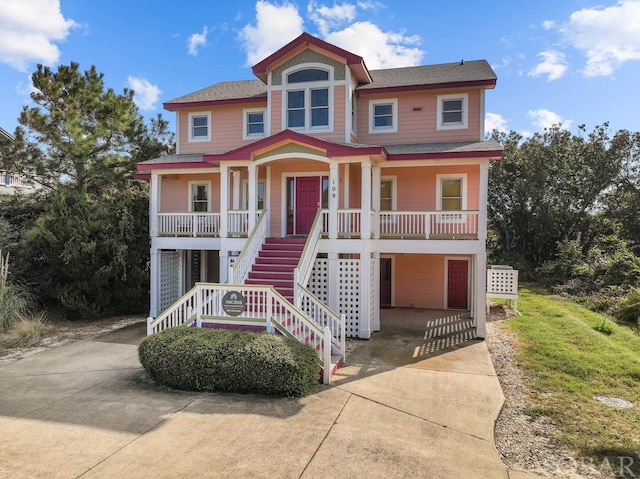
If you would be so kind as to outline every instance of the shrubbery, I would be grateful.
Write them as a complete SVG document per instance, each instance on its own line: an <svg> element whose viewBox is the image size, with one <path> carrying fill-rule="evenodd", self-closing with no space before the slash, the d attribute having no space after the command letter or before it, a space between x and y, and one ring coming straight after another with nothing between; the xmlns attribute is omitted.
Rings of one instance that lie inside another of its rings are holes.
<svg viewBox="0 0 640 479"><path fill-rule="evenodd" d="M180 327L171 328L143 340L138 351L141 364L159 383L178 389L202 391L252 392L274 395L299 397L309 394L319 382L320 361L314 349L293 339L272 334Z"/></svg>

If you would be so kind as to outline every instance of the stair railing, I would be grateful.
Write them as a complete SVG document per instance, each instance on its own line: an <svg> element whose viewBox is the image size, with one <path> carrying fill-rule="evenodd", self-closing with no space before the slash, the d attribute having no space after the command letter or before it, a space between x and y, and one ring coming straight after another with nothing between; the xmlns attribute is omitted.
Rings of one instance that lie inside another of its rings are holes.
<svg viewBox="0 0 640 479"><path fill-rule="evenodd" d="M263 210L258 217L257 222L246 242L240 254L237 258L233 266L229 267L228 283L233 284L243 284L249 272L257 254L265 240L267 228L266 211Z"/></svg>
<svg viewBox="0 0 640 479"><path fill-rule="evenodd" d="M329 326L324 327L312 320L302 311L294 306L276 290L271 286L236 284L221 284L197 283L191 290L155 319L149 318L147 322L147 334L151 335L170 327L195 325L202 328L202 321L213 318L231 324L238 320L247 319L261 319L268 332L276 330L283 334L313 347L322 361L323 369L323 382L328 385L330 380L333 339ZM238 292L246 299L245 309L240 315L232 317L225 312L222 303L225 294L231 291Z"/></svg>
<svg viewBox="0 0 640 479"><path fill-rule="evenodd" d="M322 327L326 327L330 329L333 351L345 358L345 324L344 317L335 312L306 288L311 274L318 250L318 245L323 229L323 218L326 214L326 210L319 210L314 220L298 264L294 271L294 304L317 324Z"/></svg>

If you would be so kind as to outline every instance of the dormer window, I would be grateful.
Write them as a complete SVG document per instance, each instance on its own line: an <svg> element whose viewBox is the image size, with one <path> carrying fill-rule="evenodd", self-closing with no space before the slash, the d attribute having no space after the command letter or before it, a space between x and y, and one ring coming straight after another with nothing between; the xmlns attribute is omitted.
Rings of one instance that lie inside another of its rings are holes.
<svg viewBox="0 0 640 479"><path fill-rule="evenodd" d="M283 127L294 130L311 132L320 131L332 131L332 108L332 87L330 83L333 75L332 71L319 68L305 68L283 74L286 81L285 91L283 95L283 106L286 110L283 120Z"/></svg>

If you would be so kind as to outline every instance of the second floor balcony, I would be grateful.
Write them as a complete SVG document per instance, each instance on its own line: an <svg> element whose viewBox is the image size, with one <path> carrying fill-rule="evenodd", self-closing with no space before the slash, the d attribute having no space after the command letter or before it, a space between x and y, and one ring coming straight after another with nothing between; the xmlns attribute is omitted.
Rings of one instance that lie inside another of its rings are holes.
<svg viewBox="0 0 640 479"><path fill-rule="evenodd" d="M337 216L336 239L360 239L368 237L376 239L450 240L472 240L479 239L479 211L370 211L368 225L363 219L362 209L338 209ZM202 212L192 213L159 213L157 217L157 236L170 237L247 237L250 233L248 210L229 210L227 214L226 229L222 228L221 213L217 212L206 213ZM324 237L330 237L330 210L322 210L323 227L322 232ZM256 217L261 212L257 210Z"/></svg>

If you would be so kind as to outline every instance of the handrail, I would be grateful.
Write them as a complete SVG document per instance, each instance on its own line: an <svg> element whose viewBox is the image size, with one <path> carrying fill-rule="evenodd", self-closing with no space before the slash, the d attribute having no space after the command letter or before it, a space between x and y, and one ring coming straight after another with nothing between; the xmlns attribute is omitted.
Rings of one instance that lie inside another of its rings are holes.
<svg viewBox="0 0 640 479"><path fill-rule="evenodd" d="M311 273L313 262L317 256L318 242L322 234L323 224L322 218L326 210L319 209L316 215L314 221L308 234L306 242L299 261L294 273L295 283L306 285L309 279Z"/></svg>
<svg viewBox="0 0 640 479"><path fill-rule="evenodd" d="M331 334L331 341L334 348L338 353L344 356L346 352L346 329L344 316L337 313L301 284L298 284L299 299L298 300L298 308L306 314L311 319L320 326L328 328Z"/></svg>
<svg viewBox="0 0 640 479"><path fill-rule="evenodd" d="M192 324L194 319L197 319L197 294L198 290L197 285L195 286L155 318L149 317L147 320L147 335L151 335L159 332L167 328Z"/></svg>
<svg viewBox="0 0 640 479"><path fill-rule="evenodd" d="M259 250L266 236L266 210L263 210L259 216L256 224L246 242L240 254L237 258L233 266L229 266L229 272L228 283L241 284L245 281L255 257Z"/></svg>

